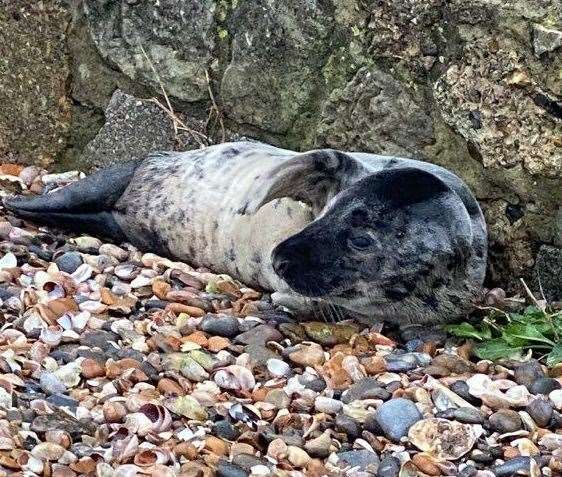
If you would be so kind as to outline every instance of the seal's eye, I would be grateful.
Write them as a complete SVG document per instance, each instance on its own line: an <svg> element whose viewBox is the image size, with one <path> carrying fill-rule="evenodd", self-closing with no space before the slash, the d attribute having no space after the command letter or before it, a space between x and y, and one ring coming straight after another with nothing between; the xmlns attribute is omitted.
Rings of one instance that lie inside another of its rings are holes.
<svg viewBox="0 0 562 477"><path fill-rule="evenodd" d="M366 235L359 235L357 236L353 236L349 238L349 243L351 247L360 250L365 250L373 245L374 241L370 236Z"/></svg>

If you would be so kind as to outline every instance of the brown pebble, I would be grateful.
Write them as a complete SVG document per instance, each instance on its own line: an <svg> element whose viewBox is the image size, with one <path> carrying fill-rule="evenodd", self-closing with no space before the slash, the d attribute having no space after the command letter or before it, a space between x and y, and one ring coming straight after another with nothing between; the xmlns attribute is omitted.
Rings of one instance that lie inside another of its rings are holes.
<svg viewBox="0 0 562 477"><path fill-rule="evenodd" d="M200 308L195 307L178 303L171 303L166 306L166 311L171 312L178 314L181 313L185 313L191 316L196 317L201 317L205 315L205 311Z"/></svg>
<svg viewBox="0 0 562 477"><path fill-rule="evenodd" d="M155 295L161 300L165 300L168 293L171 289L171 285L168 283L162 280L155 280L152 285L152 290Z"/></svg>
<svg viewBox="0 0 562 477"><path fill-rule="evenodd" d="M96 361L92 359L86 358L81 362L82 375L87 379L91 379L104 376L106 375L105 367Z"/></svg>
<svg viewBox="0 0 562 477"><path fill-rule="evenodd" d="M182 456L189 460L193 460L197 458L199 454L198 450L192 443L188 442L181 442L174 447L173 451L174 455Z"/></svg>
<svg viewBox="0 0 562 477"><path fill-rule="evenodd" d="M217 336L213 336L208 339L207 348L211 351L215 353L227 348L230 344L230 340L228 338Z"/></svg>
<svg viewBox="0 0 562 477"><path fill-rule="evenodd" d="M361 360L361 363L364 367L366 371L369 375L375 375L380 374L386 371L386 362L383 357L377 356L371 356Z"/></svg>
<svg viewBox="0 0 562 477"><path fill-rule="evenodd" d="M208 339L203 332L199 331L197 331L185 337L184 336L183 341L187 341L195 343L205 348L208 344Z"/></svg>
<svg viewBox="0 0 562 477"><path fill-rule="evenodd" d="M106 363L106 375L109 379L113 379L118 377L122 375L127 369L136 368L136 369L140 368L141 364L137 361L131 358L125 358L118 361L114 361L110 360Z"/></svg>
<svg viewBox="0 0 562 477"><path fill-rule="evenodd" d="M422 454L424 453L420 453L412 456L412 461L418 469L428 475L437 476L441 475L441 471L439 467L435 464L429 456Z"/></svg>
<svg viewBox="0 0 562 477"><path fill-rule="evenodd" d="M185 392L179 384L173 380L168 378L161 378L158 383L157 388L162 394L167 395L176 395L180 396L185 394Z"/></svg>
<svg viewBox="0 0 562 477"><path fill-rule="evenodd" d="M225 455L229 453L229 447L227 443L221 439L214 436L208 436L205 442L205 448L210 451L217 455L221 456Z"/></svg>

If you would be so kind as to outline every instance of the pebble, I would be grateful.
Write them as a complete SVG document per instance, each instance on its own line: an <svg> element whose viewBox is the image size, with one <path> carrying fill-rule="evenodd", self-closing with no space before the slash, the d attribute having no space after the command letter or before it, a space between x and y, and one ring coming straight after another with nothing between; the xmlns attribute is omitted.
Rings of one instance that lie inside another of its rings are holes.
<svg viewBox="0 0 562 477"><path fill-rule="evenodd" d="M377 477L398 477L400 470L400 461L396 457L388 456L383 458L380 462L377 473Z"/></svg>
<svg viewBox="0 0 562 477"><path fill-rule="evenodd" d="M48 394L54 395L55 394L63 394L67 391L66 387L56 375L50 372L44 371L40 377L40 385L42 390Z"/></svg>
<svg viewBox="0 0 562 477"><path fill-rule="evenodd" d="M504 433L514 432L521 429L523 425L520 417L518 413L512 410L506 409L500 409L489 417L489 421L490 425L493 430L503 434Z"/></svg>
<svg viewBox="0 0 562 477"><path fill-rule="evenodd" d="M438 417L457 420L457 421L470 424L484 424L485 420L483 413L479 410L475 408L462 407L460 408L450 408L444 411L437 413L435 417Z"/></svg>
<svg viewBox="0 0 562 477"><path fill-rule="evenodd" d="M526 408L527 412L539 427L547 427L553 414L553 405L549 401L540 398L536 398L529 403Z"/></svg>
<svg viewBox="0 0 562 477"><path fill-rule="evenodd" d="M421 413L413 402L407 399L401 398L397 398L385 402L376 410L376 419L378 424L386 436L391 440L398 441L407 434L411 426L423 418Z"/></svg>
<svg viewBox="0 0 562 477"><path fill-rule="evenodd" d="M330 449L332 444L332 440L329 431L326 431L319 436L306 442L305 449L308 454L313 457L326 458L330 453Z"/></svg>
<svg viewBox="0 0 562 477"><path fill-rule="evenodd" d="M224 315L208 315L200 322L199 329L211 335L216 335L224 337L231 338L237 335L239 331L239 325L238 321L235 317Z"/></svg>
<svg viewBox="0 0 562 477"><path fill-rule="evenodd" d="M283 338L282 334L276 329L268 325L259 325L239 335L235 338L235 342L248 345L249 344L259 344L264 345L268 342L272 341L277 342L281 341Z"/></svg>
<svg viewBox="0 0 562 477"><path fill-rule="evenodd" d="M559 381L555 380L557 379L543 377L545 378L540 378L536 380L528 387L530 392L533 394L540 394L547 395L551 392L559 389L562 387Z"/></svg>
<svg viewBox="0 0 562 477"><path fill-rule="evenodd" d="M249 474L245 470L234 464L223 460L221 460L217 466L216 473L217 477L247 477Z"/></svg>
<svg viewBox="0 0 562 477"><path fill-rule="evenodd" d="M541 365L538 361L533 359L523 364L518 366L515 370L514 375L514 379L516 383L526 386L528 388L537 380L541 378L545 378L546 375Z"/></svg>
<svg viewBox="0 0 562 477"><path fill-rule="evenodd" d="M321 412L329 414L336 414L341 411L343 405L341 401L323 396L317 396L314 403L317 412Z"/></svg>
<svg viewBox="0 0 562 477"><path fill-rule="evenodd" d="M380 460L377 454L368 450L352 450L345 452L341 452L337 454L339 461L347 463L349 466L358 468L358 470L368 472L376 473L380 463Z"/></svg>
<svg viewBox="0 0 562 477"><path fill-rule="evenodd" d="M375 399L379 399L386 400L390 398L391 394L386 390L382 388L377 380L373 378L365 378L351 386L342 396L342 402L348 404L356 400Z"/></svg>
<svg viewBox="0 0 562 477"><path fill-rule="evenodd" d="M283 389L273 389L268 392L266 396L265 401L274 405L277 409L282 410L280 409L285 409L290 405L291 400L287 394Z"/></svg>
<svg viewBox="0 0 562 477"><path fill-rule="evenodd" d="M74 273L83 262L82 258L80 253L76 252L66 252L55 259L55 262L60 270L69 274Z"/></svg>
<svg viewBox="0 0 562 477"><path fill-rule="evenodd" d="M524 472L528 473L530 469L531 462L531 458L527 456L522 456L511 459L502 464L492 466L490 470L498 477L504 477L516 475L519 472Z"/></svg>
<svg viewBox="0 0 562 477"><path fill-rule="evenodd" d="M229 441L233 441L237 440L240 435L240 432L233 424L226 420L221 420L214 423L213 426L214 432L220 437L225 439Z"/></svg>
<svg viewBox="0 0 562 477"><path fill-rule="evenodd" d="M360 423L354 419L344 414L338 414L336 417L334 427L336 431L343 432L347 434L351 439L359 438L362 432L362 427Z"/></svg>
<svg viewBox="0 0 562 477"><path fill-rule="evenodd" d="M412 352L402 354L390 355L386 357L386 363L387 371L394 372L403 372L426 366L431 363L431 356L425 353Z"/></svg>
<svg viewBox="0 0 562 477"><path fill-rule="evenodd" d="M307 452L300 448L295 446L288 446L287 453L287 458L291 464L297 467L301 468L305 467L309 463L311 459Z"/></svg>
<svg viewBox="0 0 562 477"><path fill-rule="evenodd" d="M553 404L556 409L560 411L561 409L562 411L562 390L558 389L551 391L548 396L550 400Z"/></svg>

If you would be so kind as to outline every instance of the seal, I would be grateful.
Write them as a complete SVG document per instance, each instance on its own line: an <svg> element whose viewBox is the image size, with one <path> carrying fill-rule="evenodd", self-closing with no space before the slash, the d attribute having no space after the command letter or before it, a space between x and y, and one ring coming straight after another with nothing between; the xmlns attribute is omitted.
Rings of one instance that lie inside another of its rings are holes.
<svg viewBox="0 0 562 477"><path fill-rule="evenodd" d="M21 217L76 231L108 236L117 241L127 241L138 247L230 275L246 284L300 299L304 303L323 303L340 307L367 321L386 320L401 323L441 322L455 319L469 310L481 289L485 273L487 250L486 226L481 209L467 186L456 175L439 166L405 158L323 149L300 153L250 141L226 143L192 151L152 153L143 159L107 168L59 190L34 198L15 197L4 204Z"/></svg>

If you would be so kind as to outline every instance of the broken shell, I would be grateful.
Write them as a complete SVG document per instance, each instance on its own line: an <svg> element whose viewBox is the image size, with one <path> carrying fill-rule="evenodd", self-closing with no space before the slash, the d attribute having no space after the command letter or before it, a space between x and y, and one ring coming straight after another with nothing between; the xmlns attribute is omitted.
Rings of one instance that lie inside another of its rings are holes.
<svg viewBox="0 0 562 477"><path fill-rule="evenodd" d="M40 335L39 337L41 341L48 345L52 346L56 346L61 343L63 332L63 328L57 325L55 326L50 326L46 328L41 329Z"/></svg>
<svg viewBox="0 0 562 477"><path fill-rule="evenodd" d="M411 443L423 451L439 459L446 460L455 460L461 457L472 449L478 437L475 432L473 426L457 422L439 418L429 418L418 421L410 428L408 435Z"/></svg>
<svg viewBox="0 0 562 477"><path fill-rule="evenodd" d="M279 377L286 377L291 375L291 369L289 365L284 361L274 358L272 358L267 361L267 368L270 373L274 376Z"/></svg>
<svg viewBox="0 0 562 477"><path fill-rule="evenodd" d="M67 449L71 446L72 440L70 436L66 431L62 430L50 430L45 433L45 441L57 444Z"/></svg>
<svg viewBox="0 0 562 477"><path fill-rule="evenodd" d="M156 464L166 464L169 460L169 453L163 449L157 448L153 448L149 449L143 450L134 456L134 463L139 466L144 467L152 466Z"/></svg>
<svg viewBox="0 0 562 477"><path fill-rule="evenodd" d="M57 443L49 442L43 442L38 444L31 450L31 454L38 459L49 461L57 461L62 458L65 452L65 448Z"/></svg>
<svg viewBox="0 0 562 477"><path fill-rule="evenodd" d="M172 421L171 415L168 409L160 405L149 403L142 406L139 410L139 412L144 414L150 419L153 424L153 432L159 433L167 430L171 427Z"/></svg>
<svg viewBox="0 0 562 477"><path fill-rule="evenodd" d="M255 386L255 379L251 371L242 366L236 365L232 365L220 370L215 374L214 379L215 383L220 387L225 389L246 390L252 390Z"/></svg>
<svg viewBox="0 0 562 477"><path fill-rule="evenodd" d="M152 431L153 425L152 421L144 414L140 412L126 415L124 427L132 433L141 436L145 436Z"/></svg>
<svg viewBox="0 0 562 477"><path fill-rule="evenodd" d="M102 410L105 420L109 423L117 423L122 422L123 418L127 415L127 410L125 406L121 403L116 401L108 401L103 404Z"/></svg>

